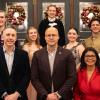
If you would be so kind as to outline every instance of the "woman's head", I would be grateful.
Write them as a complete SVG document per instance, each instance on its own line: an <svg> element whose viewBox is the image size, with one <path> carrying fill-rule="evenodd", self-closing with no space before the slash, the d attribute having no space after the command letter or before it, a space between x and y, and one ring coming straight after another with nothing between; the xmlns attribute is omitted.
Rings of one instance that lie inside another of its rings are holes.
<svg viewBox="0 0 100 100"><path fill-rule="evenodd" d="M78 32L77 29L73 28L70 28L67 34L67 37L69 42L73 42L77 41L78 36Z"/></svg>
<svg viewBox="0 0 100 100"><path fill-rule="evenodd" d="M31 26L31 28L30 26L27 32L27 40L29 43L36 42L36 44L39 44L39 35L37 29L35 27Z"/></svg>
<svg viewBox="0 0 100 100"><path fill-rule="evenodd" d="M53 18L55 18L57 13L57 9L56 5L52 5L52 4L48 6L47 9L46 13L46 17Z"/></svg>
<svg viewBox="0 0 100 100"><path fill-rule="evenodd" d="M6 16L4 11L2 10L0 10L0 27L5 27L6 20Z"/></svg>
<svg viewBox="0 0 100 100"><path fill-rule="evenodd" d="M81 68L83 68L89 66L93 66L100 67L100 61L98 53L94 48L90 47L89 47L85 49L82 54L81 59Z"/></svg>

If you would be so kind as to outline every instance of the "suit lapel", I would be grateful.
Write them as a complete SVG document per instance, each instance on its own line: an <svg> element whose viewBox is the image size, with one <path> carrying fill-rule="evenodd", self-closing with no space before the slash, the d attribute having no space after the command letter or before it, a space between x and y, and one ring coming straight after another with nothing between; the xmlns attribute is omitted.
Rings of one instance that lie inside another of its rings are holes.
<svg viewBox="0 0 100 100"><path fill-rule="evenodd" d="M53 70L53 75L56 69L58 64L59 64L59 60L61 56L62 53L59 46L57 49L57 50L54 61Z"/></svg>
<svg viewBox="0 0 100 100"><path fill-rule="evenodd" d="M1 50L1 55L0 53L1 57L0 56L2 63L2 65L0 66L2 66L6 76L9 77L9 73L6 61L5 56L3 51L3 47Z"/></svg>
<svg viewBox="0 0 100 100"><path fill-rule="evenodd" d="M44 48L44 52L42 58L43 61L45 65L44 64L45 68L45 69L50 76L51 76L51 72L50 67L48 55L47 48Z"/></svg>
<svg viewBox="0 0 100 100"><path fill-rule="evenodd" d="M9 75L12 75L15 69L15 65L16 65L18 59L17 58L18 53L17 55L17 49L15 47L14 57L12 67L11 74Z"/></svg>

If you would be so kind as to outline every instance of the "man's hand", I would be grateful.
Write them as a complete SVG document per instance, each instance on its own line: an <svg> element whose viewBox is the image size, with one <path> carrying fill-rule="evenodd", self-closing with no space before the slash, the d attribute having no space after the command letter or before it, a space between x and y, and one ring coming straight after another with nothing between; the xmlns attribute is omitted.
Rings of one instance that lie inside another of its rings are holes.
<svg viewBox="0 0 100 100"><path fill-rule="evenodd" d="M47 99L45 100L59 100L57 96L57 95L54 94L56 93L51 93L47 95Z"/></svg>
<svg viewBox="0 0 100 100"><path fill-rule="evenodd" d="M8 95L3 99L5 100L17 100L20 95L18 92L15 92L15 93Z"/></svg>

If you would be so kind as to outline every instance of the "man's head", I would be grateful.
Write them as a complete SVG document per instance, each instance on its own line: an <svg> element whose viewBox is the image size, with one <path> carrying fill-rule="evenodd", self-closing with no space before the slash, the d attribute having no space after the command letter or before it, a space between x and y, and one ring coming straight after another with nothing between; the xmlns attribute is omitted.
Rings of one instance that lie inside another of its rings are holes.
<svg viewBox="0 0 100 100"><path fill-rule="evenodd" d="M2 10L0 10L0 27L5 27L6 17L5 16L5 12Z"/></svg>
<svg viewBox="0 0 100 100"><path fill-rule="evenodd" d="M92 33L99 33L100 31L100 19L98 18L94 18L90 21L89 26L90 30L91 28Z"/></svg>
<svg viewBox="0 0 100 100"><path fill-rule="evenodd" d="M57 46L58 44L59 37L58 30L54 27L50 27L46 29L45 34L45 39L48 46Z"/></svg>
<svg viewBox="0 0 100 100"><path fill-rule="evenodd" d="M5 28L2 35L2 40L4 41L4 45L8 47L14 46L17 38L17 34L15 29L11 28Z"/></svg>

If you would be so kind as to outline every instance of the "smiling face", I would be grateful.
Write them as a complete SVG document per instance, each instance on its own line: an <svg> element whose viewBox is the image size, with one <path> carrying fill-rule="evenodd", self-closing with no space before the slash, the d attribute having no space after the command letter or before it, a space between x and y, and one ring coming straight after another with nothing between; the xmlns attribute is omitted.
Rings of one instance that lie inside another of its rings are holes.
<svg viewBox="0 0 100 100"><path fill-rule="evenodd" d="M94 21L91 23L91 27L90 28L93 33L95 33L95 34L100 32L100 25L99 21Z"/></svg>
<svg viewBox="0 0 100 100"><path fill-rule="evenodd" d="M92 51L88 51L85 55L84 60L87 66L95 66L96 60L97 60L96 57L95 53Z"/></svg>
<svg viewBox="0 0 100 100"><path fill-rule="evenodd" d="M5 17L5 13L2 11L0 11L0 27L1 27L5 26L6 18Z"/></svg>
<svg viewBox="0 0 100 100"><path fill-rule="evenodd" d="M52 27L48 28L45 32L45 39L48 46L57 46L58 44L59 37L58 32L58 30L56 28Z"/></svg>
<svg viewBox="0 0 100 100"><path fill-rule="evenodd" d="M52 5L53 6L49 6L47 12L49 18L55 18L56 16L56 7Z"/></svg>
<svg viewBox="0 0 100 100"><path fill-rule="evenodd" d="M71 42L75 42L77 40L78 36L78 35L75 29L72 28L72 30L71 28L67 34L67 37L70 43Z"/></svg>
<svg viewBox="0 0 100 100"><path fill-rule="evenodd" d="M4 42L4 45L8 47L10 47L14 46L16 41L17 35L16 31L12 28L7 28L3 31L2 38Z"/></svg>
<svg viewBox="0 0 100 100"><path fill-rule="evenodd" d="M38 36L38 33L36 29L34 28L30 28L32 29L29 29L28 33L28 37L31 42L34 41L36 41Z"/></svg>

